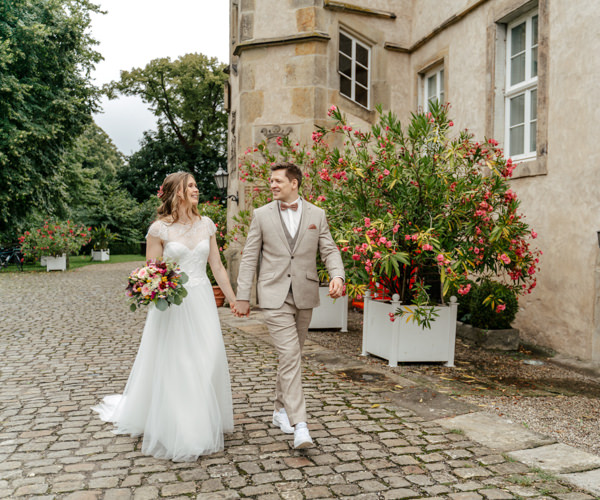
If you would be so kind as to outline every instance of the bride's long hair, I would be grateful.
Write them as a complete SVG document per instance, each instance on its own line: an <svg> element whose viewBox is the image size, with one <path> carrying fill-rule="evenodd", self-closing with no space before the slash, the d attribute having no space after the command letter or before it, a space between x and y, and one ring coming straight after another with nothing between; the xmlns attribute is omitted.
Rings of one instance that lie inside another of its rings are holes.
<svg viewBox="0 0 600 500"><path fill-rule="evenodd" d="M182 189L183 199L187 201L188 179L193 176L188 172L180 171L167 175L159 191L158 195L162 203L157 210L158 219L165 220L174 223L178 221L180 217L180 200L177 196L178 189ZM187 207L188 214L193 220L194 216L200 217L197 206L194 205Z"/></svg>

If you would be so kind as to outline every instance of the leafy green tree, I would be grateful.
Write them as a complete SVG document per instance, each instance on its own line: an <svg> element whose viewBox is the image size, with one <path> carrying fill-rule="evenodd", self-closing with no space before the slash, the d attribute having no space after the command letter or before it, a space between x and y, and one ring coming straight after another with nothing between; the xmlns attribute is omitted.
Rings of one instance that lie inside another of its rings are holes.
<svg viewBox="0 0 600 500"><path fill-rule="evenodd" d="M144 204L149 197L136 201L120 183L118 175L125 166L124 157L116 148L106 133L93 122L86 129L63 159L64 169L63 182L64 198L70 200L65 210L71 218L82 222L87 226L95 226L106 225L109 230L117 234L121 242L133 242L141 240L147 227L147 211L152 212L155 206L148 208Z"/></svg>
<svg viewBox="0 0 600 500"><path fill-rule="evenodd" d="M90 14L99 11L98 7L87 0L12 0L0 2L0 184L3 188L0 192L0 237L5 240L13 239L22 230L26 220L38 210L48 215L62 216L65 205L61 163L62 156L91 120L91 114L97 108L98 90L91 82L90 72L101 57L93 48L96 43L89 34Z"/></svg>
<svg viewBox="0 0 600 500"><path fill-rule="evenodd" d="M118 94L140 96L158 118L158 132L145 132L141 150L130 158L130 164L120 177L131 193L139 200L146 199L148 195L155 193L166 174L178 169L189 171L196 177L204 199L210 199L219 194L211 176L226 160L227 115L224 108L223 93L226 80L225 65L202 54L187 54L173 61L168 58L154 59L144 67L121 72L121 79L104 87L110 99Z"/></svg>
<svg viewBox="0 0 600 500"><path fill-rule="evenodd" d="M161 127L157 131L146 131L141 142L141 148L128 158L128 164L119 171L118 176L122 186L126 188L137 201L141 202L156 194L159 187L167 174L179 170L188 171L194 174L197 181L201 199L210 200L221 195L215 184L212 175L214 171L213 166L224 160L218 151L210 150L201 155L197 155L182 148L175 135Z"/></svg>

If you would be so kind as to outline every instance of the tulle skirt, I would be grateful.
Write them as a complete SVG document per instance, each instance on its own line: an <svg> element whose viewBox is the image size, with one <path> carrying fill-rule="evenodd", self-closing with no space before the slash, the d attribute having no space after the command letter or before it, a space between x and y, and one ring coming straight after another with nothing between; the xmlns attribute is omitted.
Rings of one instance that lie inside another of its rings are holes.
<svg viewBox="0 0 600 500"><path fill-rule="evenodd" d="M180 306L171 306L165 311L160 311L153 306L149 309L138 353L123 394L106 396L101 404L92 408L105 421L114 422L116 434L143 435L142 453L175 461L194 461L200 456L224 450L224 433L233 432L233 417L231 391L228 367L219 319L211 286L207 283L187 289L188 295Z"/></svg>

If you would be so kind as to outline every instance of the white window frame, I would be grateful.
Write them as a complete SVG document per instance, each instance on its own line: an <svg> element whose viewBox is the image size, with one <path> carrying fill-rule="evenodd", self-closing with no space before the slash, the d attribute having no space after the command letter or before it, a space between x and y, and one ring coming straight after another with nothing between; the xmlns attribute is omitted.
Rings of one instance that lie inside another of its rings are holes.
<svg viewBox="0 0 600 500"><path fill-rule="evenodd" d="M531 139L532 125L536 123L537 132L537 112L535 119L531 120L532 100L532 95L535 91L537 97L538 75L532 76L532 39L533 35L532 22L534 17L538 16L538 44L539 42L539 20L538 11L534 10L509 23L506 29L506 70L505 93L505 149L508 156L514 160L522 161L536 158L536 150L531 150ZM511 49L512 39L511 30L517 26L525 23L525 75L524 80L513 85L511 83ZM511 100L523 94L525 98L524 113L524 151L520 154L512 154L510 140L511 121L510 108Z"/></svg>
<svg viewBox="0 0 600 500"><path fill-rule="evenodd" d="M352 43L351 66L351 97L341 92L341 78L348 78L348 76L342 73L340 69L339 64L341 49L339 45L339 36L338 39L338 56L337 60L338 68L338 73L340 78L339 91L341 95L351 100L360 106L367 109L371 109L371 76L372 54L371 47L346 31L340 28L339 33L350 39ZM368 66L367 68L356 60L356 44L367 50L368 58ZM357 64L366 69L367 71L367 87L356 81L355 69ZM355 95L355 86L358 85L367 91L367 106L365 106L356 100ZM347 53L343 55L347 57Z"/></svg>
<svg viewBox="0 0 600 500"><path fill-rule="evenodd" d="M444 80L445 74L445 69L443 64L435 66L435 67L423 75L422 80L423 109L429 112L429 103L434 96L441 104L445 104L446 100L445 98L446 94L445 84ZM435 95L428 95L429 87L428 82L431 77L435 77L436 87ZM443 100L440 90L442 86L444 87L443 94Z"/></svg>

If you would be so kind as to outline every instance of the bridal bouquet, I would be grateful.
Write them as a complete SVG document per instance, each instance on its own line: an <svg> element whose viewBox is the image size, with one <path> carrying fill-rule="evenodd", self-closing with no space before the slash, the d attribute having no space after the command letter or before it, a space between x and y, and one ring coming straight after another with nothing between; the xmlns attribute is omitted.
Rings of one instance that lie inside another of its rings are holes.
<svg viewBox="0 0 600 500"><path fill-rule="evenodd" d="M180 270L177 264L171 261L164 261L157 259L152 259L147 261L146 265L132 271L128 278L128 284L125 292L132 302L130 306L131 311L135 311L140 306L154 303L159 310L164 311L172 304L180 305L189 292L183 286L188 280L188 276Z"/></svg>

